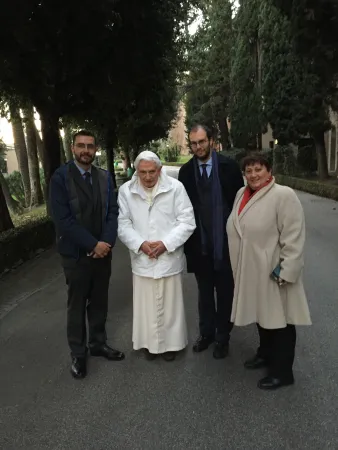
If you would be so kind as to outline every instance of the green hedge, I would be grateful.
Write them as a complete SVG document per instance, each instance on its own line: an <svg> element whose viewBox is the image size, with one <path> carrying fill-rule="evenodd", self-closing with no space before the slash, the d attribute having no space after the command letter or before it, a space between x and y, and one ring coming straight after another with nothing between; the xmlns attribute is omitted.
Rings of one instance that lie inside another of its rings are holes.
<svg viewBox="0 0 338 450"><path fill-rule="evenodd" d="M170 162L162 161L162 164L165 166L171 166L180 167L185 163L177 162Z"/></svg>
<svg viewBox="0 0 338 450"><path fill-rule="evenodd" d="M54 226L50 218L44 217L10 230L0 234L0 274L15 267L21 263L34 257L39 250L43 250L52 246L55 242L55 235Z"/></svg>
<svg viewBox="0 0 338 450"><path fill-rule="evenodd" d="M322 197L329 198L338 201L338 185L325 184L315 180L308 180L300 178L293 177L285 175L277 175L275 176L277 183L288 186L293 189L303 191L315 195Z"/></svg>

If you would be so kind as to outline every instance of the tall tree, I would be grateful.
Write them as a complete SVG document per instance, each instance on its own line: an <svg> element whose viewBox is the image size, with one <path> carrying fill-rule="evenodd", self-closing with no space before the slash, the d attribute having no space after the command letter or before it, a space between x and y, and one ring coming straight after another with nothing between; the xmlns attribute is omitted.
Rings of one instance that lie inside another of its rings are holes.
<svg viewBox="0 0 338 450"><path fill-rule="evenodd" d="M22 121L19 108L13 103L9 105L10 113L10 118L12 127L14 142L14 146L18 162L19 168L23 183L25 198L25 206L28 207L30 206L31 198L31 188L29 171L27 150L24 133Z"/></svg>
<svg viewBox="0 0 338 450"><path fill-rule="evenodd" d="M59 118L65 116L75 116L86 113L87 118L96 114L99 122L104 114L104 127L107 128L107 111L114 112L109 117L114 118L121 107L133 101L136 92L143 87L145 96L157 89L156 77L165 78L167 70L181 60L180 37L182 26L190 5L187 0L174 0L141 2L137 0L104 0L94 3L89 0L50 0L46 2L10 0L3 0L0 57L0 89L5 92L11 89L34 104L41 118L43 139L45 151L44 168L47 186L53 172L60 165Z"/></svg>
<svg viewBox="0 0 338 450"><path fill-rule="evenodd" d="M10 211L14 214L18 214L22 212L22 209L20 205L11 195L6 178L4 177L3 173L8 172L5 169L6 163L5 159L6 151L6 145L0 140L0 182L4 197L7 205Z"/></svg>
<svg viewBox="0 0 338 450"><path fill-rule="evenodd" d="M0 182L0 233L8 230L15 227L14 226L12 220L10 216L6 202L2 188L2 184Z"/></svg>
<svg viewBox="0 0 338 450"><path fill-rule="evenodd" d="M73 158L72 149L71 151L72 143L72 130L70 126L69 125L65 125L64 128L64 137L63 141L66 158L67 161L71 161Z"/></svg>
<svg viewBox="0 0 338 450"><path fill-rule="evenodd" d="M80 110L87 101L92 86L100 76L104 79L108 74L98 69L106 60L110 59L117 32L117 19L114 0L106 0L95 4L88 0L74 0L70 2L63 0L51 0L47 3L28 0L23 3L18 0L4 0L2 7L2 26L0 30L0 37L2 44L0 50L0 87L4 93L14 89L16 93L34 104L41 118L45 154L43 163L47 185L53 172L60 164L59 120L62 115Z"/></svg>
<svg viewBox="0 0 338 450"><path fill-rule="evenodd" d="M337 86L338 80L338 36L337 32L338 22L338 2L334 0L291 0L285 1L273 0L274 5L286 16L289 22L290 34L290 42L292 46L292 50L297 57L300 65L306 71L308 86L306 86L307 96L302 101L307 113L303 117L303 122L306 126L306 130L312 137L316 145L318 164L318 170L320 178L326 178L328 174L328 168L324 134L331 126L329 118L329 109L338 110ZM302 130L304 134L304 126Z"/></svg>
<svg viewBox="0 0 338 450"><path fill-rule="evenodd" d="M24 121L25 125L28 162L30 181L31 196L30 203L30 207L41 205L43 202L43 195L41 185L39 166L38 154L37 149L37 145L36 130L34 118L34 111L32 106L26 106L23 110Z"/></svg>
<svg viewBox="0 0 338 450"><path fill-rule="evenodd" d="M231 134L236 147L248 147L261 148L261 135L265 128L265 121L262 107L261 84L261 69L260 71L261 58L260 45L258 33L259 29L259 18L258 13L260 4L260 0L242 0L234 21L234 39L232 57L231 84L231 105L230 109L231 129Z"/></svg>
<svg viewBox="0 0 338 450"><path fill-rule="evenodd" d="M201 122L219 131L223 148L226 149L230 144L228 124L227 120L229 115L231 59L231 50L233 43L233 6L232 1L216 0L209 0L202 3L204 21L192 40L189 62L190 73L188 79L186 101L188 127L194 122Z"/></svg>

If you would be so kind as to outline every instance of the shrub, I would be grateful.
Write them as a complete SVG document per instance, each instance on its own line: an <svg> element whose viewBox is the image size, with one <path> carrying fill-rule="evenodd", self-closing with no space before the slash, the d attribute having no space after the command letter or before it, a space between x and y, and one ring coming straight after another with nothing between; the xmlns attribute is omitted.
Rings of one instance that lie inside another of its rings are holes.
<svg viewBox="0 0 338 450"><path fill-rule="evenodd" d="M247 155L247 150L238 148L232 147L228 150L220 152L220 154L231 158L235 160L236 160L239 164L243 158Z"/></svg>
<svg viewBox="0 0 338 450"><path fill-rule="evenodd" d="M310 175L317 171L317 166L316 151L313 145L303 146L298 148L297 155L297 168L300 175Z"/></svg>
<svg viewBox="0 0 338 450"><path fill-rule="evenodd" d="M7 178L8 185L11 195L19 202L23 205L25 205L25 200L24 189L21 174L19 171L13 171Z"/></svg>
<svg viewBox="0 0 338 450"><path fill-rule="evenodd" d="M164 160L167 162L177 162L179 158L180 154L180 147L176 144L171 144L173 145L169 145L165 151L164 149Z"/></svg>
<svg viewBox="0 0 338 450"><path fill-rule="evenodd" d="M55 235L54 226L50 218L47 217L39 218L23 225L0 234L0 274L7 270L9 270L20 263L32 258L36 253L39 250L45 249L53 245L55 241Z"/></svg>
<svg viewBox="0 0 338 450"><path fill-rule="evenodd" d="M276 175L276 181L280 184L288 186L295 190L299 190L305 192L322 197L329 198L338 201L338 186L336 185L325 184L318 181L309 180L283 175Z"/></svg>
<svg viewBox="0 0 338 450"><path fill-rule="evenodd" d="M261 152L263 155L268 161L272 168L273 166L273 149L269 148L267 149L263 149Z"/></svg>
<svg viewBox="0 0 338 450"><path fill-rule="evenodd" d="M296 158L295 151L292 147L288 146L277 146L273 151L273 172L276 174L282 174L286 175L293 176L297 174L297 163Z"/></svg>

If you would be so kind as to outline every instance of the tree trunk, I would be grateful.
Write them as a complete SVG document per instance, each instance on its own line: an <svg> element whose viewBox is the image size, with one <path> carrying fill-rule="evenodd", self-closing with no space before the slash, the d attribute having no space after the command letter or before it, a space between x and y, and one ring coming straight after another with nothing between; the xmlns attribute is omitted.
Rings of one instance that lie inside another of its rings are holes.
<svg viewBox="0 0 338 450"><path fill-rule="evenodd" d="M4 194L2 189L2 185L0 183L0 233L8 230L15 227L14 226L12 220L9 213Z"/></svg>
<svg viewBox="0 0 338 450"><path fill-rule="evenodd" d="M115 131L110 128L109 128L106 133L105 140L106 151L107 157L107 168L113 179L114 185L116 188L116 180L114 164L114 149L117 144L117 137Z"/></svg>
<svg viewBox="0 0 338 450"><path fill-rule="evenodd" d="M38 155L37 150L36 128L34 122L34 116L33 107L23 109L24 120L25 124L28 161L30 179L31 195L31 199L30 206L32 207L37 206L43 204L43 195L41 186Z"/></svg>
<svg viewBox="0 0 338 450"><path fill-rule="evenodd" d="M223 150L224 151L228 150L229 146L229 131L226 118L220 118L218 122L219 127L221 136L221 142Z"/></svg>
<svg viewBox="0 0 338 450"><path fill-rule="evenodd" d="M69 126L65 126L64 129L64 148L66 156L67 161L69 161L73 160L72 145L72 131L70 127Z"/></svg>
<svg viewBox="0 0 338 450"><path fill-rule="evenodd" d="M21 214L23 210L22 209L19 202L15 200L14 199L11 195L6 179L0 170L0 183L3 194L5 198L6 203L10 211L14 214Z"/></svg>
<svg viewBox="0 0 338 450"><path fill-rule="evenodd" d="M45 198L48 199L49 188L50 180L53 174L58 167L60 167L60 149L59 126L59 116L48 111L40 110L39 113L41 121L43 143L44 145L44 162L45 184ZM49 206L47 200L47 207Z"/></svg>
<svg viewBox="0 0 338 450"><path fill-rule="evenodd" d="M127 150L122 150L123 161L123 165L125 172L129 167L130 169L131 165L129 153L129 149Z"/></svg>
<svg viewBox="0 0 338 450"><path fill-rule="evenodd" d="M19 169L21 174L23 183L25 198L25 206L29 208L31 195L30 181L27 151L24 134L22 122L19 110L16 106L10 105L10 111L14 142L14 146L18 162Z"/></svg>
<svg viewBox="0 0 338 450"><path fill-rule="evenodd" d="M66 158L65 151L62 138L60 133L59 132L60 148L60 161L63 166L64 163L65 165L67 161Z"/></svg>
<svg viewBox="0 0 338 450"><path fill-rule="evenodd" d="M37 145L38 156L43 168L44 168L44 145L42 140L40 136L40 134L35 126L36 135L36 139Z"/></svg>
<svg viewBox="0 0 338 450"><path fill-rule="evenodd" d="M318 178L322 180L328 179L329 177L328 164L326 151L325 140L325 135L324 131L318 131L320 132L313 133L312 136L314 140L315 144L318 164Z"/></svg>

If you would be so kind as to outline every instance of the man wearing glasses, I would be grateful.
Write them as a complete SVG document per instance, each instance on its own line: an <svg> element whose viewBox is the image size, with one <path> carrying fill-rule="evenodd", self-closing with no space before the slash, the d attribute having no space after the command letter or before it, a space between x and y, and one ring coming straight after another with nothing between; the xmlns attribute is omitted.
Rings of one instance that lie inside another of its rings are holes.
<svg viewBox="0 0 338 450"><path fill-rule="evenodd" d="M117 361L124 359L124 354L109 347L106 342L107 338L105 329L108 305L108 290L111 271L111 257L117 234L117 224L118 208L112 180L109 173L92 165L97 151L95 136L90 132L84 130L74 134L72 149L75 160L57 169L51 180L50 191L51 211L56 230L58 250L62 258L62 263L68 287L67 336L72 358L71 373L74 378L85 378L87 371L87 344L86 315L88 320L88 340L89 348L91 356L100 356Z"/></svg>
<svg viewBox="0 0 338 450"><path fill-rule="evenodd" d="M205 350L215 341L215 346L213 354L214 358L219 359L226 357L228 353L230 334L232 327L230 321L232 306L234 283L230 262L226 230L226 223L233 206L237 191L244 185L243 177L238 164L229 158L219 154L212 147L212 136L210 130L203 125L195 125L189 132L190 147L194 157L180 169L179 179L185 187L194 209L196 224L197 228L185 245L188 272L194 273L197 281L198 289L199 330L200 334L193 347L193 352L200 352ZM216 303L214 295L215 289L217 296Z"/></svg>

